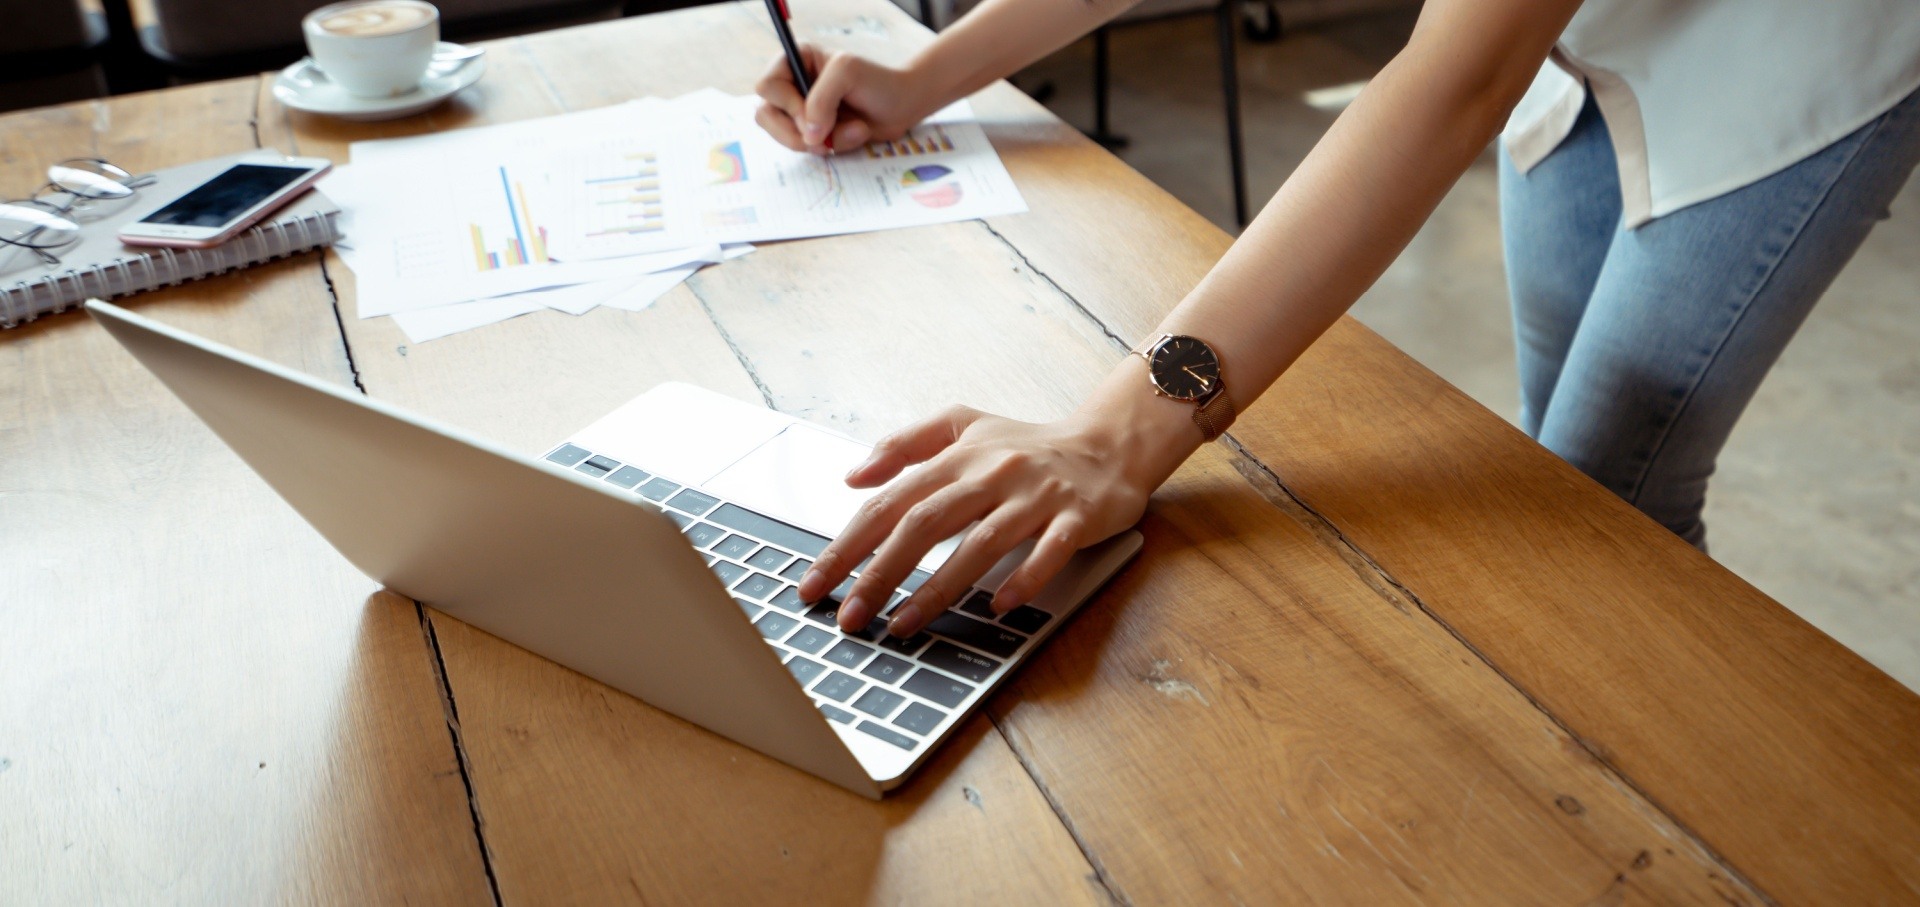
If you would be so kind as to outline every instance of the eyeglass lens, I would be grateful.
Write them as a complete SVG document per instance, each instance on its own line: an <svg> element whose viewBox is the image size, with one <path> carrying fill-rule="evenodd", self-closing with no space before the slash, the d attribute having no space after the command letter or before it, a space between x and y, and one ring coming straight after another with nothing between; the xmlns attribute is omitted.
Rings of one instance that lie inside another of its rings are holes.
<svg viewBox="0 0 1920 907"><path fill-rule="evenodd" d="M135 193L139 179L122 168L100 159L70 159L48 167L49 187L84 199L103 200L126 198Z"/></svg>
<svg viewBox="0 0 1920 907"><path fill-rule="evenodd" d="M62 161L48 167L48 181L33 198L0 203L0 243L31 249L49 265L59 260L47 251L69 244L78 239L81 229L74 216L75 210L93 202L115 201L130 198L140 188L153 182L152 175L136 176L107 161L94 158L76 158Z"/></svg>

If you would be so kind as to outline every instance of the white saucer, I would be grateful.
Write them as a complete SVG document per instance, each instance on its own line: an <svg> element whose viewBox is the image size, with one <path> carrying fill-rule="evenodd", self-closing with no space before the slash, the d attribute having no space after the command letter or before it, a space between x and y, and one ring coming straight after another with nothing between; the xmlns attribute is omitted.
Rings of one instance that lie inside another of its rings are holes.
<svg viewBox="0 0 1920 907"><path fill-rule="evenodd" d="M412 91L389 98L365 98L352 95L330 80L310 58L305 58L281 71L274 80L273 95L281 104L293 109L355 121L374 121L400 118L427 110L476 82L486 70L483 55L444 63L437 61L430 65L420 85ZM441 41L436 47L436 56L466 55L471 51L462 45Z"/></svg>

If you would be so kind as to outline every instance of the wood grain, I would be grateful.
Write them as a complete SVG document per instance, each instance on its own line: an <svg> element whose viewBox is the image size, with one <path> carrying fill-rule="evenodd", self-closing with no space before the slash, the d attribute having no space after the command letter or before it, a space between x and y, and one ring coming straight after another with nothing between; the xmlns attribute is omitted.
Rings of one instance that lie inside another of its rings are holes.
<svg viewBox="0 0 1920 907"><path fill-rule="evenodd" d="M1278 511L1216 450L1194 467L1205 505L1187 523L1150 522L1155 567L1135 567L1110 597L1130 624L1085 617L1042 660L1071 668L1033 673L1018 686L1018 706L1001 717L1025 761L1095 861L1108 895L1151 902L1185 896L1566 899L1604 896L1672 901L1755 898L1425 616L1405 613L1355 574L1302 520ZM530 318L400 352L378 322L348 324L363 376L374 393L485 429L526 450L539 450L575 425L663 378L696 381L868 437L955 398L1038 419L1056 414L1112 363L1112 341L989 228L967 224L773 246L700 276L649 313ZM955 808L977 800L1017 855L1056 854L999 892L1025 899L1087 893L1083 863L996 735L979 728L942 756L966 782L936 771L887 804L863 804L806 779L762 778L766 762L452 622L437 621L503 894L561 884L570 897L700 895L719 901L787 888L866 900L924 899L984 881L950 875L952 863L1001 866L1010 856L970 833L946 863L908 841L948 841ZM559 103L575 109L712 82L739 91L751 72L683 36L758 42L753 19L723 7L520 42ZM750 803L769 804L742 847L770 861L715 876L712 853L654 833L625 845L644 813L620 795L641 790L651 813L698 832L726 833ZM1183 640L1224 636L1223 614L1251 619L1234 653L1250 682L1185 679ZM1226 566L1193 532L1239 525L1258 556ZM830 809L840 851L813 850L790 823ZM1273 615L1306 603L1332 602L1317 634ZM1274 729L1262 717L1301 709L1298 691L1316 689L1332 700ZM1287 798L1313 825L1241 803L1249 796ZM906 807L911 834L874 835L884 813ZM1263 757L1297 750L1315 756L1300 766ZM701 783L723 758L728 784ZM1382 732L1353 716L1393 715ZM1225 607L1179 607L1196 593ZM1555 866L1553 874L1504 871L1517 865ZM1154 748L1160 736L1208 746ZM1277 590L1272 575L1308 578ZM450 393L478 381L484 395Z"/></svg>
<svg viewBox="0 0 1920 907"><path fill-rule="evenodd" d="M1147 551L991 706L997 722L1122 902L1442 901L1553 903L1604 897L1683 903L1758 902L1758 898L1435 622L1357 576L1304 512L1278 509L1233 466L1231 452L1214 445L1195 457L1157 497L1145 525ZM956 399L1030 419L1059 416L1119 358L1098 328L985 228L966 224L779 245L708 273L697 290L778 406L870 438L904 420Z"/></svg>
<svg viewBox="0 0 1920 907"><path fill-rule="evenodd" d="M1457 391L1356 325L1331 334L1233 434L1303 501L1338 527L1349 543L1582 738L1585 744L1782 901L1866 903L1920 900L1920 697L1604 490ZM1372 367L1357 371L1334 365L1364 351Z"/></svg>
<svg viewBox="0 0 1920 907"><path fill-rule="evenodd" d="M854 797L441 614L434 622L472 769L479 810L504 901L742 903L780 897L825 903L942 901L956 892L1011 903L1100 903L1106 895L1075 843L988 720L979 717L903 793L878 804ZM581 318L549 311L426 344L408 346L388 319L345 322L361 378L370 393L536 454L657 382L681 379L760 404L760 389L710 320L696 292L704 276L643 313L597 310ZM489 81L548 85L525 41L493 44ZM289 121L299 151L345 157L335 136L309 134L301 121ZM329 259L345 311L353 311L354 286ZM558 110L559 99L526 95L533 114ZM417 124L388 126L401 135Z"/></svg>
<svg viewBox="0 0 1920 907"><path fill-rule="evenodd" d="M1912 695L1633 513L1359 326L1345 321L1219 444L1204 449L1159 493L1144 525L1148 550L903 792L877 805L848 795L468 627L371 589L91 324L71 315L0 336L0 542L9 558L0 586L10 632L0 636L0 877L26 900L453 901L503 901L844 902L1630 902L1895 901L1919 895L1920 712ZM353 278L334 256L304 258L141 298L161 318L534 452L661 380L687 380L869 438L954 400L1030 419L1060 414L1212 263L1227 237L1003 84L974 99L1033 211L979 222L778 245L698 276L647 312L541 313L425 345L407 345L387 320L355 320ZM0 118L0 179L26 184L55 148L94 151L143 168L260 144L344 160L347 141L500 122L709 85L743 92L777 48L756 6L728 4L491 44L490 76L446 108L393 124L335 124L261 102L263 81L222 83ZM801 36L896 61L926 36L881 0L816 0L797 23ZM441 660L463 751L453 749L434 671Z"/></svg>
<svg viewBox="0 0 1920 907"><path fill-rule="evenodd" d="M485 900L489 893L433 670L413 605L381 595L347 565L154 379L82 314L69 312L0 335L0 547L6 554L0 580L0 872L6 900L22 903L133 902L320 902ZM252 147L257 81L248 79L0 117L0 183L26 192L54 159L98 153L138 172ZM149 315L343 383L351 376L315 257L307 256L141 297L134 304Z"/></svg>
<svg viewBox="0 0 1920 907"><path fill-rule="evenodd" d="M1322 518L1363 573L1400 587L1671 815L1768 892L1783 899L1920 897L1920 699L1810 625L1644 518L1351 319L1344 319L1230 432L1267 475ZM1165 193L1060 125L1039 122L1037 105L1017 93L992 90L974 100L1023 146L1069 146L1045 155L1008 155L1008 164L1035 213L992 220L992 226L1035 268L1086 308L1121 343L1143 337L1225 249L1229 239L1185 209L1166 211ZM1080 243L1112 251L1114 260L1152 260L1151 270L1089 266ZM1789 835L1774 821L1755 821L1756 803L1791 819ZM1071 211L1071 230L1049 215Z"/></svg>

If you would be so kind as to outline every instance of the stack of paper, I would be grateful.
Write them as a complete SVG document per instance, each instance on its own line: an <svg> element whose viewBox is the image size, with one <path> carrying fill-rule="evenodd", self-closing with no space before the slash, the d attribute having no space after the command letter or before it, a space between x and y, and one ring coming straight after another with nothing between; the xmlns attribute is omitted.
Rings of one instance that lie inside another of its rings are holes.
<svg viewBox="0 0 1920 907"><path fill-rule="evenodd" d="M580 315L600 305L638 311L701 267L746 253L754 242L938 223L1024 211L1026 205L964 102L943 111L902 138L824 157L790 151L774 142L752 121L757 100L707 90L669 101L653 98L586 112L399 140L354 143L351 165L338 168L321 186L343 208L341 255L356 274L360 318L390 316L417 343L546 308Z"/></svg>

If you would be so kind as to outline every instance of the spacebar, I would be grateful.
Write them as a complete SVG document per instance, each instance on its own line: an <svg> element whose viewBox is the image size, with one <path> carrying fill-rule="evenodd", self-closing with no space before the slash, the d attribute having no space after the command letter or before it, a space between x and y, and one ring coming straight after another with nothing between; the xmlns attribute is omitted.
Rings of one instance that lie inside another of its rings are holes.
<svg viewBox="0 0 1920 907"><path fill-rule="evenodd" d="M723 525L743 533L796 551L811 557L817 557L829 543L830 539L800 529L731 504L725 504L705 517L709 521Z"/></svg>

